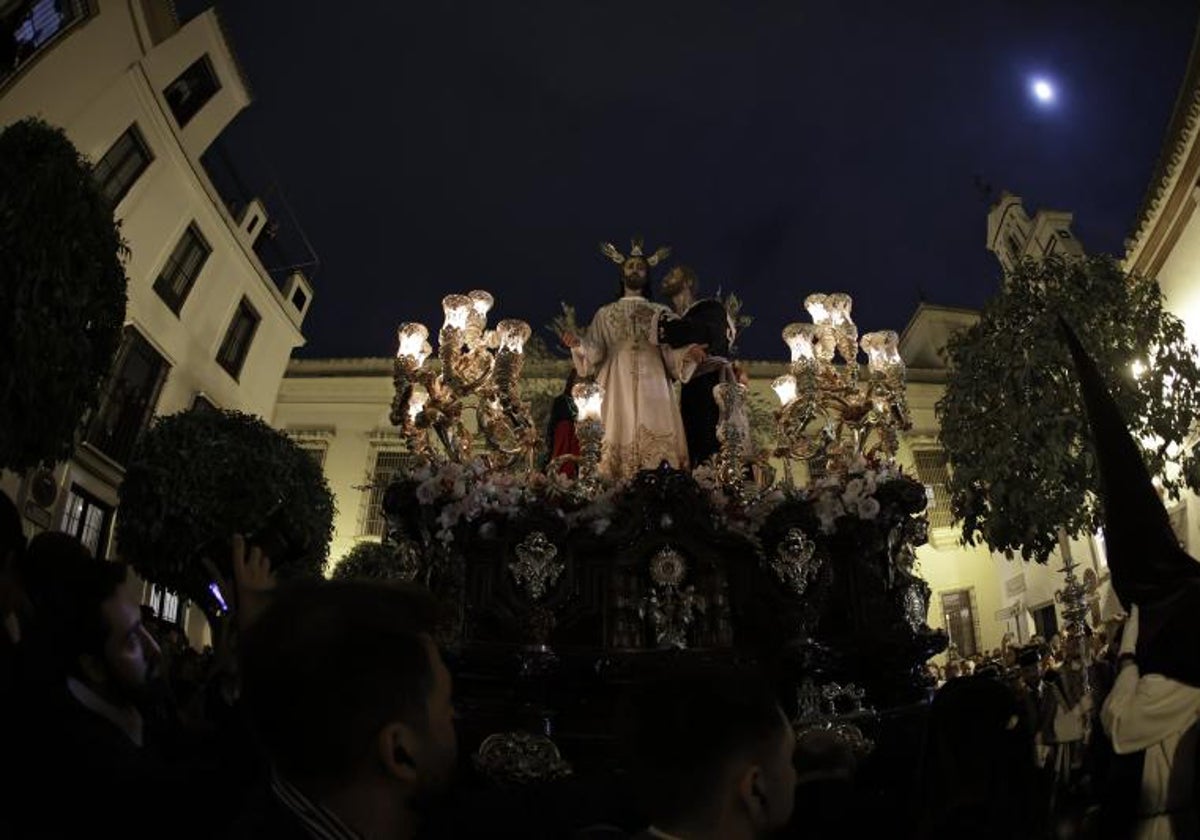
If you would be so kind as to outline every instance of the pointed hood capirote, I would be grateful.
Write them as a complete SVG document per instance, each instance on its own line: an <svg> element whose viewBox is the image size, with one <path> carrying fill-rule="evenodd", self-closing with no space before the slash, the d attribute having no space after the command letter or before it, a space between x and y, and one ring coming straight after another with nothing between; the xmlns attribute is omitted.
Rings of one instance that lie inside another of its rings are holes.
<svg viewBox="0 0 1200 840"><path fill-rule="evenodd" d="M1137 654L1142 673L1157 673L1200 687L1200 564L1181 548L1137 444L1095 364L1069 325L1060 317L1061 334L1070 351L1078 375L1099 470L1104 514L1104 536L1113 589L1126 608L1135 603L1139 608L1139 634Z"/></svg>

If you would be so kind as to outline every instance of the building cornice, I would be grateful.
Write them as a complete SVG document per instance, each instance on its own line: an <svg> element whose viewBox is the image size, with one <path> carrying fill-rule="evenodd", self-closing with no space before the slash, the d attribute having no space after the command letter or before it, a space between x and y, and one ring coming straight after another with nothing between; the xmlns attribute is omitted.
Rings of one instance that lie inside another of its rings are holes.
<svg viewBox="0 0 1200 840"><path fill-rule="evenodd" d="M350 357L346 358L294 358L289 361L284 378L294 380L324 378L391 378L393 371L393 357ZM523 370L523 378L530 379L561 378L566 376L571 362L565 359L529 360ZM770 379L790 371L790 364L784 361L770 360L744 360L752 378L757 380ZM907 374L908 382L937 384L945 382L947 372L943 369L923 368L909 368ZM971 313L971 310L958 310L946 307L948 311Z"/></svg>
<svg viewBox="0 0 1200 840"><path fill-rule="evenodd" d="M1145 195L1135 217L1133 228L1126 243L1126 261L1131 264L1136 261L1164 207L1164 202L1171 193L1200 129L1200 25L1198 25L1189 56L1186 73L1177 97L1161 150Z"/></svg>

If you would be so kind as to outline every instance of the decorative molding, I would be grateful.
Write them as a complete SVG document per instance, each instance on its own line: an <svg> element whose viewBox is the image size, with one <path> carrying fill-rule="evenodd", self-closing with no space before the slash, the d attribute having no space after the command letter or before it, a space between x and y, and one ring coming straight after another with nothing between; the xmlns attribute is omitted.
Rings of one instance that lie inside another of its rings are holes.
<svg viewBox="0 0 1200 840"><path fill-rule="evenodd" d="M1138 249L1162 208L1163 202L1168 196L1200 128L1200 28L1189 56L1187 71L1176 102L1163 145L1148 188L1136 216L1133 228L1126 242L1126 260Z"/></svg>
<svg viewBox="0 0 1200 840"><path fill-rule="evenodd" d="M367 437L370 444L374 447L378 447L395 445L398 447L404 443L404 437L397 431L385 429L376 429L367 433Z"/></svg>
<svg viewBox="0 0 1200 840"><path fill-rule="evenodd" d="M323 443L327 445L330 440L336 436L336 427L291 427L284 430L286 435L298 443Z"/></svg>

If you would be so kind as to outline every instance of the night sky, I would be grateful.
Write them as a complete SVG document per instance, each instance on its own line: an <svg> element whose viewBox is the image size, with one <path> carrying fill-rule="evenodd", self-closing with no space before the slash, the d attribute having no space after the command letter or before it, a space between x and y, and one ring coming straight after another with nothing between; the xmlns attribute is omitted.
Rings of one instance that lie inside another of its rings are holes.
<svg viewBox="0 0 1200 840"><path fill-rule="evenodd" d="M295 1L220 4L256 99L221 141L255 190L277 181L321 261L303 356L368 356L394 353L396 323L418 319L437 330L442 295L481 287L496 294L494 317L522 317L540 330L564 300L577 304L582 322L615 292L616 269L596 251L602 238L627 249L629 234L643 232L650 247L670 243L674 259L697 268L704 291L738 292L756 321L740 341L744 357L783 359L780 328L803 317L800 302L811 291L849 291L861 330L904 327L918 300L976 308L996 289L998 266L985 248L986 208L975 178L1023 196L1027 204L1075 211L1075 231L1089 250L1121 253L1160 149L1197 21L1195 1L1111 2L760 2L456 2L339 4ZM1056 102L1039 106L1029 90L1036 75L1056 86Z"/></svg>

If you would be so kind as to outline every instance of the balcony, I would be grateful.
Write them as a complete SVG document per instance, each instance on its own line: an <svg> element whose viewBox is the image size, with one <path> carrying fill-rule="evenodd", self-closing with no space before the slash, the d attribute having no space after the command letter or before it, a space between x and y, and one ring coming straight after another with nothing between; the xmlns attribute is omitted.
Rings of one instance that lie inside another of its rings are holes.
<svg viewBox="0 0 1200 840"><path fill-rule="evenodd" d="M217 139L201 157L201 165L229 214L240 225L250 220L247 232L252 240L252 248L262 266L280 292L285 292L289 276L298 271L303 272L311 283L319 266L319 260L277 183L265 173L243 168L235 164L226 144ZM262 224L245 217L255 201L266 211L266 222Z"/></svg>
<svg viewBox="0 0 1200 840"><path fill-rule="evenodd" d="M0 89L4 86L75 25L86 18L90 13L89 4L84 0L24 0L0 19Z"/></svg>

